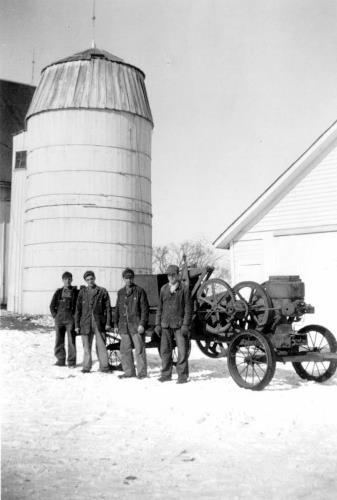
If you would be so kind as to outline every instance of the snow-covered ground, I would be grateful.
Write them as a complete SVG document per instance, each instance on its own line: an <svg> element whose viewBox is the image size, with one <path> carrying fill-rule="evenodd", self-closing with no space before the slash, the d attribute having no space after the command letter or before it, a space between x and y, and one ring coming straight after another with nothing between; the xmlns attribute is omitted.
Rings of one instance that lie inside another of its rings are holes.
<svg viewBox="0 0 337 500"><path fill-rule="evenodd" d="M48 323L26 322L20 318L1 331L3 376L2 381L3 405L2 446L2 499L9 499L156 499L319 499L337 499L337 375L325 384L301 381L290 366L278 366L273 382L261 393L240 389L229 376L225 359L214 360L205 357L194 345L190 361L191 383L177 386L174 381L162 385L157 381L160 371L160 360L155 350L148 350L149 380L119 380L116 374L101 374L95 361L92 374L82 374L80 365L74 370L54 366L53 347L54 335ZM79 363L82 359L82 349L78 338Z"/></svg>

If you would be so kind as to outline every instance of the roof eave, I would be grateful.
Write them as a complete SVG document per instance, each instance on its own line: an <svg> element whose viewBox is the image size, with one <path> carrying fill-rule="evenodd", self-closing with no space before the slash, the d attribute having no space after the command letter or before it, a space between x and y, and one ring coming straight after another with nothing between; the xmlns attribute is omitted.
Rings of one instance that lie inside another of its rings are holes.
<svg viewBox="0 0 337 500"><path fill-rule="evenodd" d="M272 183L232 224L230 224L227 228L212 244L217 248L228 249L232 240L237 239L259 221L267 211L268 211L282 198L289 188L299 181L305 174L310 165L313 168L330 147L332 148L337 137L337 120L305 151L305 152Z"/></svg>

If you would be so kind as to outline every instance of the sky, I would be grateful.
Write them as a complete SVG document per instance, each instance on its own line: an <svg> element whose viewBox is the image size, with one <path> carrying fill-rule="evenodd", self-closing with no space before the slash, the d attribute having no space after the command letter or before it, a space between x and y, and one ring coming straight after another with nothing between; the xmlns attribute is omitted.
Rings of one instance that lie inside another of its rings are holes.
<svg viewBox="0 0 337 500"><path fill-rule="evenodd" d="M160 245L200 238L212 242L306 149L337 119L337 0L96 0L95 46L106 50L141 68L146 73L146 84L155 125L152 140L152 175L153 245ZM35 51L34 82L36 86L42 68L55 60L89 48L92 40L92 0L0 0L0 79L32 83L32 56Z"/></svg>

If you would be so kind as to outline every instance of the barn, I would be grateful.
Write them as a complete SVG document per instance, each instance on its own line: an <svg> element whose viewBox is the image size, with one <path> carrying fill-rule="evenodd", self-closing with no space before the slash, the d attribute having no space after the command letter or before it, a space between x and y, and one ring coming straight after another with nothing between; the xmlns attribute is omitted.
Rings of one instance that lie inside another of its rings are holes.
<svg viewBox="0 0 337 500"><path fill-rule="evenodd" d="M337 120L215 240L214 244L217 248L230 250L232 280L233 284L244 280L263 282L271 275L299 275L305 283L306 301L315 306L315 314L305 316L304 323L319 323L333 331L336 336L337 329L335 312L337 275Z"/></svg>
<svg viewBox="0 0 337 500"><path fill-rule="evenodd" d="M7 303L9 238L12 172L13 136L24 128L25 124L25 116L35 90L35 86L4 80L0 80L0 273L1 277L0 296L0 307L4 307Z"/></svg>

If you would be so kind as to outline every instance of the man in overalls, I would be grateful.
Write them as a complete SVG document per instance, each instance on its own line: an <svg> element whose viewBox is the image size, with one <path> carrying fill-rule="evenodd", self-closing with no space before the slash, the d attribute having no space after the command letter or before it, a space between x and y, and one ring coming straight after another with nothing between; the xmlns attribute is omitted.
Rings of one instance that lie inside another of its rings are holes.
<svg viewBox="0 0 337 500"><path fill-rule="evenodd" d="M178 358L176 368L178 375L177 383L180 384L188 382L189 371L188 362L189 351L188 351L190 330L192 315L192 310L190 296L188 287L181 283L179 276L179 268L175 265L169 265L167 272L169 282L161 288L159 302L157 310L155 331L161 339L160 350L162 361L162 368L160 382L170 381L172 376L172 369L173 363L172 354L175 341L178 351Z"/></svg>
<svg viewBox="0 0 337 500"><path fill-rule="evenodd" d="M127 267L122 274L126 286L118 291L115 312L114 325L115 323L115 333L119 333L121 337L121 343L120 350L122 366L124 373L118 378L129 378L136 377L136 372L133 355L133 347L135 348L135 352L137 368L137 378L142 379L147 378L147 365L145 343L145 329L148 321L149 307L147 296L145 290L134 283L134 271Z"/></svg>
<svg viewBox="0 0 337 500"><path fill-rule="evenodd" d="M74 328L74 317L78 292L77 287L72 286L72 274L67 271L62 274L63 287L56 290L50 304L50 311L55 321L55 332L56 332L54 353L57 360L55 364L57 366L65 366L66 360L65 339L65 335L67 332L68 346L68 352L67 363L69 368L74 368L76 365L76 338Z"/></svg>
<svg viewBox="0 0 337 500"><path fill-rule="evenodd" d="M75 321L75 329L76 333L81 334L84 352L83 368L82 373L90 373L92 366L92 345L94 336L96 341L96 349L99 362L99 371L109 373L110 369L109 365L105 339L106 339L105 331L111 329L111 308L109 295L106 289L95 284L95 275L93 271L86 271L83 277L88 286L80 289L76 306Z"/></svg>

